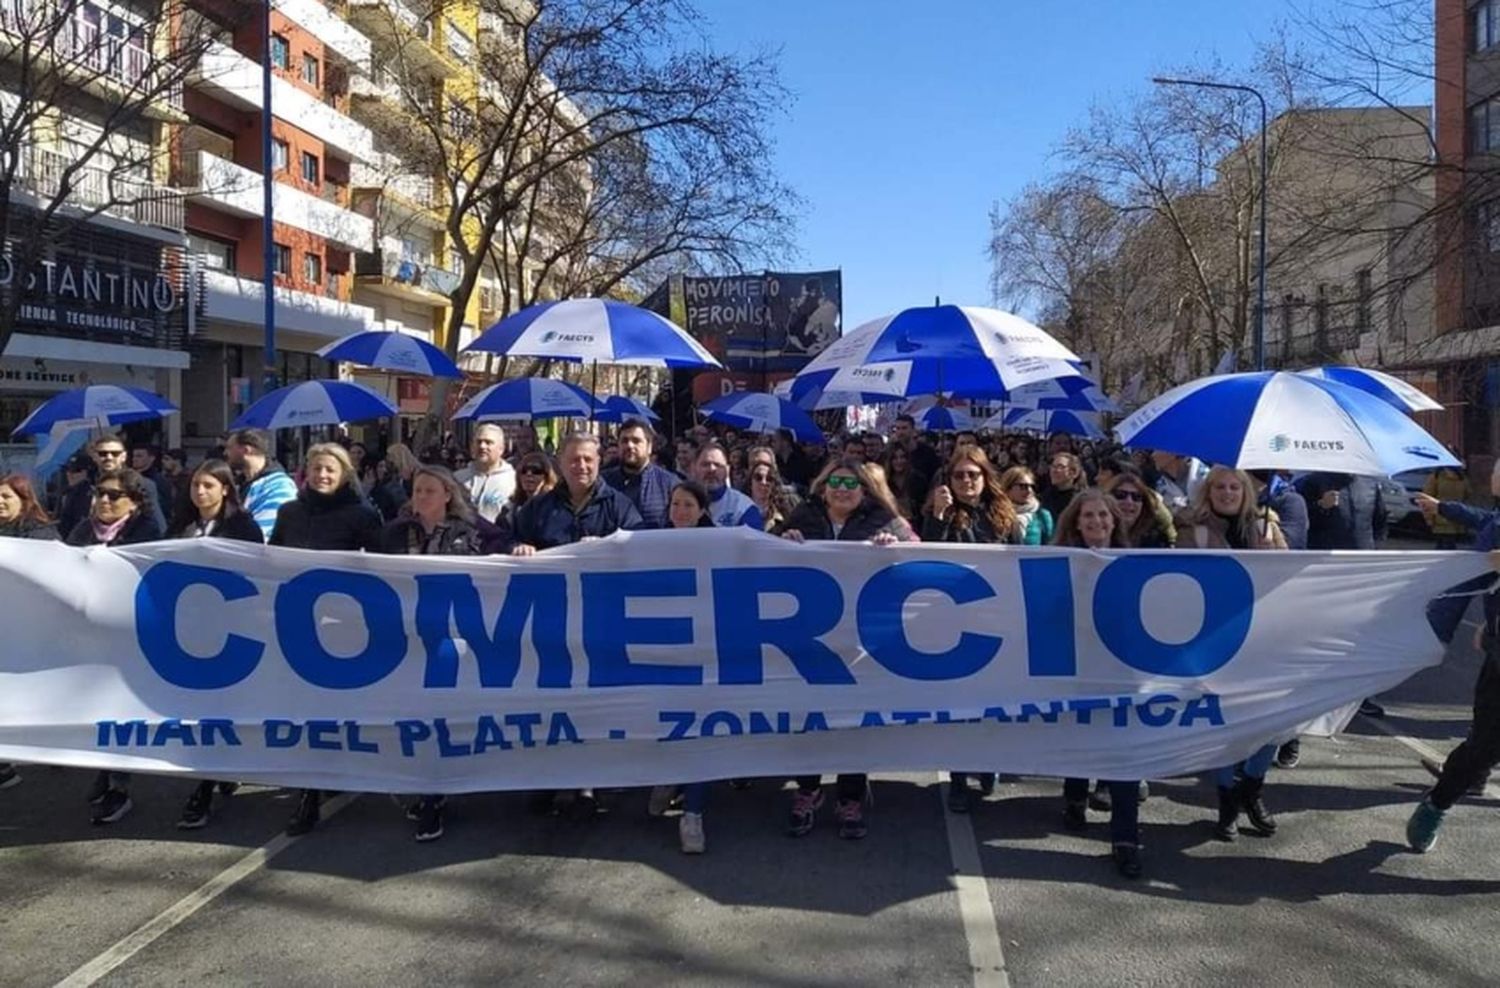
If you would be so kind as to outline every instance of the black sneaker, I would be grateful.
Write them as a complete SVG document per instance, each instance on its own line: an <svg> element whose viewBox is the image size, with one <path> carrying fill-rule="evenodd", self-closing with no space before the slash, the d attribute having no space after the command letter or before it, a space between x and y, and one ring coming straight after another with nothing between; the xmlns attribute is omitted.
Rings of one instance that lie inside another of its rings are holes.
<svg viewBox="0 0 1500 988"><path fill-rule="evenodd" d="M435 797L424 797L413 800L406 805L405 810L406 819L415 822L420 822L423 817L424 809L429 800L436 803L437 808L441 810L445 807L446 799L445 795Z"/></svg>
<svg viewBox="0 0 1500 988"><path fill-rule="evenodd" d="M0 765L0 790L4 790L12 788L20 784L22 780L21 776L15 771L13 765L8 764Z"/></svg>
<svg viewBox="0 0 1500 988"><path fill-rule="evenodd" d="M424 799L419 805L419 816L414 836L417 842L428 842L436 840L443 835L443 801L439 799Z"/></svg>
<svg viewBox="0 0 1500 988"><path fill-rule="evenodd" d="M1300 762L1300 742L1297 738L1282 744L1276 753L1276 763L1280 768L1289 769L1296 767Z"/></svg>
<svg viewBox="0 0 1500 988"><path fill-rule="evenodd" d="M122 790L110 788L96 805L91 818L94 825L111 824L117 822L131 811L133 804L128 793Z"/></svg>
<svg viewBox="0 0 1500 988"><path fill-rule="evenodd" d="M1088 808L1100 812L1109 812L1112 808L1112 793L1106 784L1099 781L1087 799Z"/></svg>
<svg viewBox="0 0 1500 988"><path fill-rule="evenodd" d="M1363 716L1374 718L1383 718L1387 715L1383 707L1371 699L1367 698L1360 703L1358 711Z"/></svg>
<svg viewBox="0 0 1500 988"><path fill-rule="evenodd" d="M300 836L312 831L320 820L320 799L317 791L303 790L298 805L287 825L285 831L288 836Z"/></svg>
<svg viewBox="0 0 1500 988"><path fill-rule="evenodd" d="M978 775L979 791L982 796L987 797L993 794L996 788L997 776L995 773L981 773Z"/></svg>
<svg viewBox="0 0 1500 988"><path fill-rule="evenodd" d="M91 783L86 798L91 805L97 806L103 802L110 790L108 773L104 771L98 771Z"/></svg>
<svg viewBox="0 0 1500 988"><path fill-rule="evenodd" d="M213 791L213 783L208 783L195 789L186 803L181 817L176 825L178 829L189 830L202 828L207 824L210 814Z"/></svg>
<svg viewBox="0 0 1500 988"><path fill-rule="evenodd" d="M219 794L226 796L231 796L235 794L240 787L240 783L228 781L221 781L217 783L217 790Z"/></svg>
<svg viewBox="0 0 1500 988"><path fill-rule="evenodd" d="M1112 856L1117 870L1121 876L1131 879L1139 878L1143 872L1143 866L1139 847L1133 844L1117 844L1113 846Z"/></svg>

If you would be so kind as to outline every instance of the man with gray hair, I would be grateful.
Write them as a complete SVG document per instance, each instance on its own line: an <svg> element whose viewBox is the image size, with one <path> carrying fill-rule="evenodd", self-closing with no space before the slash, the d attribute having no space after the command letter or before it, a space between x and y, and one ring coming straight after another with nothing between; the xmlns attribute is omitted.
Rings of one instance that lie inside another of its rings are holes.
<svg viewBox="0 0 1500 988"><path fill-rule="evenodd" d="M638 530L645 527L642 517L629 497L604 483L600 476L600 444L597 437L586 433L575 433L565 439L558 457L562 482L550 491L532 498L516 514L512 555L529 556L539 551L592 538L602 538L620 530Z"/></svg>
<svg viewBox="0 0 1500 988"><path fill-rule="evenodd" d="M494 523L516 488L516 473L514 468L505 458L506 437L502 427L494 423L481 423L475 427L471 443L472 460L469 466L457 472L455 479L468 493L479 515L489 522Z"/></svg>

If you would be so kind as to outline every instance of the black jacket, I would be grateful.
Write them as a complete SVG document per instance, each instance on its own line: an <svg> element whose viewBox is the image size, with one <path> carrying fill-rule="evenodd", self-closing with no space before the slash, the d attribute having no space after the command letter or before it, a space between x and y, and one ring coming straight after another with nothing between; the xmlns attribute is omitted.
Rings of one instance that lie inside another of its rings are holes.
<svg viewBox="0 0 1500 988"><path fill-rule="evenodd" d="M515 515L514 543L531 545L539 550L575 543L584 538L608 536L620 530L638 530L644 528L644 522L634 504L628 497L599 480L595 484L589 500L578 512L574 512L566 484L560 484L554 489L529 500Z"/></svg>
<svg viewBox="0 0 1500 988"><path fill-rule="evenodd" d="M154 515L142 506L126 523L110 546L118 546L155 541L164 538L163 529ZM85 518L75 526L66 539L68 545L83 547L100 545L93 529L91 518Z"/></svg>
<svg viewBox="0 0 1500 988"><path fill-rule="evenodd" d="M22 519L13 523L7 524L0 524L0 537L18 538L55 541L61 539L57 526L51 523L43 523Z"/></svg>
<svg viewBox="0 0 1500 988"><path fill-rule="evenodd" d="M1076 487L1064 490L1053 487L1049 485L1037 493L1038 500L1043 508L1047 510L1054 520L1058 520L1082 488Z"/></svg>
<svg viewBox="0 0 1500 988"><path fill-rule="evenodd" d="M1316 550L1372 550L1385 538L1388 518L1378 482L1370 478L1330 473L1315 473L1304 478L1300 486L1305 500L1309 524L1306 548ZM1339 504L1331 509L1322 508L1318 503L1328 491L1339 491Z"/></svg>
<svg viewBox="0 0 1500 988"><path fill-rule="evenodd" d="M391 477L370 492L370 500L385 521L397 521L401 509L410 499L410 492L405 481L398 477Z"/></svg>
<svg viewBox="0 0 1500 988"><path fill-rule="evenodd" d="M280 506L269 545L318 550L374 550L379 546L382 523L379 515L352 486L346 484L330 495L323 495L304 488L295 499Z"/></svg>
<svg viewBox="0 0 1500 988"><path fill-rule="evenodd" d="M798 506L784 524L778 528L777 533L793 530L799 531L806 540L868 541L883 531L896 535L896 516L878 503L865 498L847 520L843 528L835 535L832 521L822 498L811 497Z"/></svg>
<svg viewBox="0 0 1500 988"><path fill-rule="evenodd" d="M250 515L241 509L222 516L210 537L263 544L264 536L259 526ZM170 533L170 538L178 539L198 537L196 520L180 525Z"/></svg>
<svg viewBox="0 0 1500 988"><path fill-rule="evenodd" d="M997 532L991 522L987 508L982 504L978 507L962 512L957 504L949 509L947 520L940 521L929 513L924 514L920 534L922 541L931 542L992 544L1014 544L1020 541L1017 531ZM968 525L961 526L957 524L959 513L966 513L971 520Z"/></svg>
<svg viewBox="0 0 1500 988"><path fill-rule="evenodd" d="M475 525L461 519L450 518L440 527L436 545L430 549L419 521L409 516L387 523L382 530L378 549L381 553L400 555L412 554L433 555L476 555L480 553L480 535Z"/></svg>

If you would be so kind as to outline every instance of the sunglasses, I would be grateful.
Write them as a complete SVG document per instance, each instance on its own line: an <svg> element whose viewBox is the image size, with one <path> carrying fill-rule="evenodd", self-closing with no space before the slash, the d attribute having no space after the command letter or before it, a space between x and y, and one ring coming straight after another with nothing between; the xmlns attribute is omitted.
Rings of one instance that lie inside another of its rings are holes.
<svg viewBox="0 0 1500 988"><path fill-rule="evenodd" d="M111 489L95 489L93 493L94 498L112 502L129 499L130 495L126 491Z"/></svg>
<svg viewBox="0 0 1500 988"><path fill-rule="evenodd" d="M982 471L964 470L954 471L949 475L956 480L962 479L975 480L981 479L983 475Z"/></svg>
<svg viewBox="0 0 1500 988"><path fill-rule="evenodd" d="M122 457L126 455L126 451L122 449L100 449L96 451L96 455L100 457Z"/></svg>
<svg viewBox="0 0 1500 988"><path fill-rule="evenodd" d="M856 477L842 476L830 476L826 482L827 486L831 489L839 489L852 491L860 488L861 484L860 480Z"/></svg>
<svg viewBox="0 0 1500 988"><path fill-rule="evenodd" d="M525 476L546 476L546 469L536 466L528 466L522 468L519 473Z"/></svg>
<svg viewBox="0 0 1500 988"><path fill-rule="evenodd" d="M1116 501L1129 501L1139 503L1144 503L1145 499L1144 495L1138 491L1128 490L1118 490L1112 493Z"/></svg>
<svg viewBox="0 0 1500 988"><path fill-rule="evenodd" d="M1018 482L1011 484L1011 489L1016 489L1035 490L1036 486L1034 483L1026 482Z"/></svg>

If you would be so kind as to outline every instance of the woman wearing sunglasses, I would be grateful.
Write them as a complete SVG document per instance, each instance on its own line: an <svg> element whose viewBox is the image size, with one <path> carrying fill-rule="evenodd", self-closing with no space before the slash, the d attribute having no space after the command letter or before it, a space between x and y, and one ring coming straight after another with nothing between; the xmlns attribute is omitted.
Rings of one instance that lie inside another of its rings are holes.
<svg viewBox="0 0 1500 988"><path fill-rule="evenodd" d="M1178 518L1179 548L1200 549L1267 550L1288 548L1273 510L1259 506L1254 480L1243 471L1221 466L1213 468L1196 491L1190 505ZM1277 831L1277 823L1261 798L1266 776L1282 738L1262 746L1244 762L1218 769L1216 778L1220 808L1213 832L1217 839L1228 842L1237 839L1240 813L1246 813L1253 834L1268 838Z"/></svg>
<svg viewBox="0 0 1500 988"><path fill-rule="evenodd" d="M150 508L145 480L136 472L127 468L102 473L93 484L90 516L79 522L67 538L67 544L75 546L106 546L115 547L158 540L163 537L163 531ZM129 773L100 771L89 791L89 801L93 807L92 822L100 825L116 823L134 808L129 791L131 777Z"/></svg>
<svg viewBox="0 0 1500 988"><path fill-rule="evenodd" d="M1132 548L1151 549L1170 549L1176 545L1177 533L1171 514L1160 497L1133 469L1113 475L1103 486L1103 490L1114 498L1120 516L1126 541Z"/></svg>
<svg viewBox="0 0 1500 988"><path fill-rule="evenodd" d="M788 519L799 502L795 497L787 492L774 460L769 463L762 461L753 462L745 481L744 491L760 511L765 531L773 532Z"/></svg>
<svg viewBox="0 0 1500 988"><path fill-rule="evenodd" d="M1054 518L1041 504L1036 495L1037 484L1034 474L1025 466L1016 466L1005 471L1000 477L999 486L1010 500L1016 512L1018 524L1022 533L1021 543L1025 545L1046 545L1052 543L1054 530Z"/></svg>
<svg viewBox="0 0 1500 988"><path fill-rule="evenodd" d="M794 542L831 540L889 545L899 541L899 526L905 527L892 503L879 493L862 461L848 458L828 464L812 483L809 497L793 513L778 534ZM861 839L868 833L862 807L868 786L867 774L848 773L837 776L837 812L840 838ZM799 776L788 828L789 836L802 837L813 829L816 815L824 800L820 776Z"/></svg>
<svg viewBox="0 0 1500 988"><path fill-rule="evenodd" d="M923 515L921 536L923 541L974 544L1019 544L1024 533L1013 502L1002 488L1000 479L983 450L976 445L960 446L944 471L948 483L934 486ZM947 805L953 813L967 813L970 807L969 777L976 777L982 795L993 793L995 782L995 773L951 771Z"/></svg>

